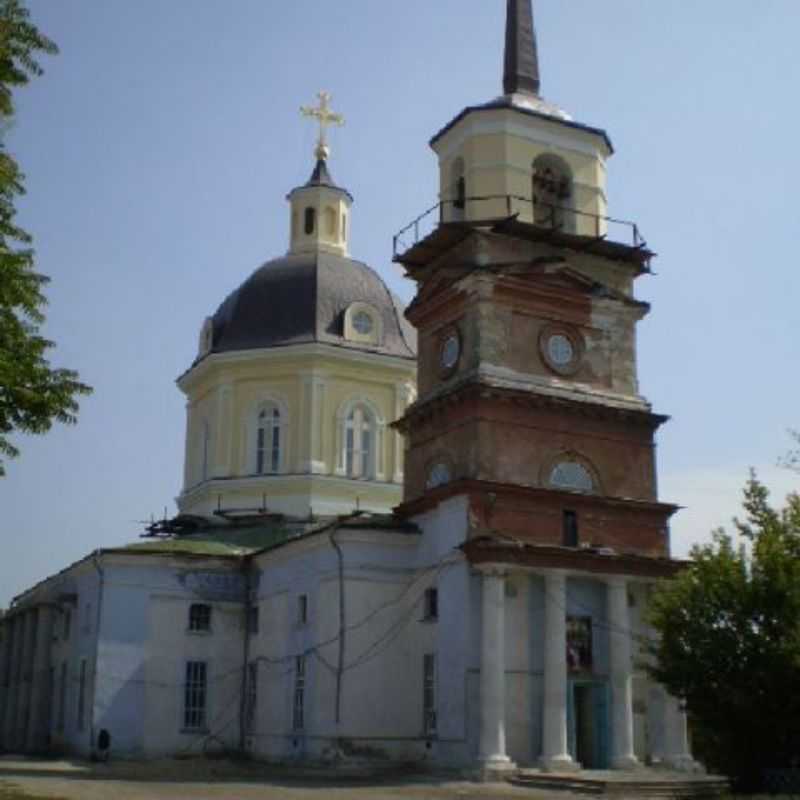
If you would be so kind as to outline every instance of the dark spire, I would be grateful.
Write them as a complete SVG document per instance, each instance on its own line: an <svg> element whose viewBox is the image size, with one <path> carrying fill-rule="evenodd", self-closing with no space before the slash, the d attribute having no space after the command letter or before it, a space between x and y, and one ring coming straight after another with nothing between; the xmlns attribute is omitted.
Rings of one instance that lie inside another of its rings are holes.
<svg viewBox="0 0 800 800"><path fill-rule="evenodd" d="M316 165L306 186L316 186L320 185L338 188L333 180L327 165L327 161L322 158L318 158Z"/></svg>
<svg viewBox="0 0 800 800"><path fill-rule="evenodd" d="M540 86L537 43L533 20L532 0L507 0L507 20L505 54L504 87L505 94L524 93L538 95Z"/></svg>

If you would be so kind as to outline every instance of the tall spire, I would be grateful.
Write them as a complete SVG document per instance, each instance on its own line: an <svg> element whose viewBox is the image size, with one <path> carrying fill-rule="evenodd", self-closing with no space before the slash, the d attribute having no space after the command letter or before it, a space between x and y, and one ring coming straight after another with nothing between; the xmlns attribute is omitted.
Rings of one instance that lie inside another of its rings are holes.
<svg viewBox="0 0 800 800"><path fill-rule="evenodd" d="M508 95L519 93L538 95L540 87L540 82L536 36L533 20L532 0L507 0L507 18L504 79L504 92Z"/></svg>

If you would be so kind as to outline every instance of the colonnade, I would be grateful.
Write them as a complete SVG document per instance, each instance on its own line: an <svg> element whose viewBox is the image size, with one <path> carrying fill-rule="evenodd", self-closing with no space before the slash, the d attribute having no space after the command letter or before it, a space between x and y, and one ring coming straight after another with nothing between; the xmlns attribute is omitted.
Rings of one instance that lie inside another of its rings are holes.
<svg viewBox="0 0 800 800"><path fill-rule="evenodd" d="M12 752L44 752L48 745L51 701L50 658L55 610L52 606L42 605L13 611L0 620L2 631L0 639L0 750Z"/></svg>
<svg viewBox="0 0 800 800"><path fill-rule="evenodd" d="M500 771L514 767L506 751L505 583L507 574L502 566L481 567L482 597L479 758L484 771ZM568 721L567 610L566 572L551 570L544 574L545 590L544 659L541 767L548 771L561 772L581 769L570 754L568 743ZM633 674L627 580L620 576L606 576L609 640L609 680L611 691L611 742L610 765L613 769L635 769L639 764L634 749L633 712ZM663 733L660 751L652 755L666 765L680 769L689 769L695 765L689 750L685 713L677 701L662 691L662 717Z"/></svg>

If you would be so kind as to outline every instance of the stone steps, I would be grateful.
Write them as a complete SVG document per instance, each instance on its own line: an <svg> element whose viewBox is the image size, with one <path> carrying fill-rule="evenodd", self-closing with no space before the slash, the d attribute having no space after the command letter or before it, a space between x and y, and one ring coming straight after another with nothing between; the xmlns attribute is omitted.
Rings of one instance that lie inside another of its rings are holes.
<svg viewBox="0 0 800 800"><path fill-rule="evenodd" d="M511 783L517 786L541 790L558 790L580 794L622 798L717 798L729 792L729 784L726 779L718 777L687 777L683 779L665 779L657 777L636 779L586 778L577 775L537 773L522 773L510 779Z"/></svg>

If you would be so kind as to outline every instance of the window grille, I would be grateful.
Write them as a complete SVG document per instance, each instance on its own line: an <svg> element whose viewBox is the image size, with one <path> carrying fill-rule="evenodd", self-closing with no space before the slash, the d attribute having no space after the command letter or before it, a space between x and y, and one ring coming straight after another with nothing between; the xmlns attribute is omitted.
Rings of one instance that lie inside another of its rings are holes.
<svg viewBox="0 0 800 800"><path fill-rule="evenodd" d="M424 731L426 735L435 735L437 728L436 699L436 658L435 654L425 654L423 657L423 709Z"/></svg>
<svg viewBox="0 0 800 800"><path fill-rule="evenodd" d="M204 604L192 604L190 608L189 617L189 631L194 632L209 632L211 629L211 607Z"/></svg>
<svg viewBox="0 0 800 800"><path fill-rule="evenodd" d="M206 726L207 684L207 662L191 661L186 663L186 676L184 688L184 730L203 730Z"/></svg>
<svg viewBox="0 0 800 800"><path fill-rule="evenodd" d="M304 728L304 705L306 670L306 661L305 656L297 656L295 663L295 678L293 704L293 730L301 730Z"/></svg>

